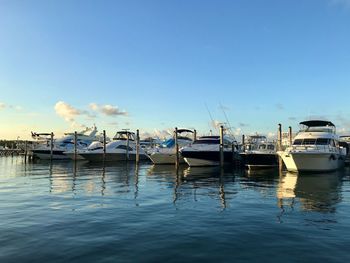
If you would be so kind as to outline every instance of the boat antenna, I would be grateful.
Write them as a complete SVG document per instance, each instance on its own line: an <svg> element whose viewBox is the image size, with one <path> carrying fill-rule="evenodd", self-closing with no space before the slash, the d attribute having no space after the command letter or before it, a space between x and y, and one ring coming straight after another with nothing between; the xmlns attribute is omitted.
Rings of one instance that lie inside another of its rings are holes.
<svg viewBox="0 0 350 263"><path fill-rule="evenodd" d="M228 125L227 130L228 128L228 130L231 134L233 137L234 137L231 125L229 121L225 111L224 108L221 103L219 103L220 107L223 112L226 122Z"/></svg>
<svg viewBox="0 0 350 263"><path fill-rule="evenodd" d="M206 103L205 104L206 108L210 117L212 124L216 124L215 123L214 120L212 116ZM218 130L216 126L214 125L214 127L217 131Z"/></svg>

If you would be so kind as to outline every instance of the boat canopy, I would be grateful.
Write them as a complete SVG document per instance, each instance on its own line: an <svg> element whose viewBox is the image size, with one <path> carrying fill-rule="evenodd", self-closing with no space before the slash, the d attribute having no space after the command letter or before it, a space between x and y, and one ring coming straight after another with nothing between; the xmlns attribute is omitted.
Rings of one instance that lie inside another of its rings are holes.
<svg viewBox="0 0 350 263"><path fill-rule="evenodd" d="M187 132L194 133L192 130L188 129L178 129L177 132L180 133Z"/></svg>
<svg viewBox="0 0 350 263"><path fill-rule="evenodd" d="M335 127L335 126L332 122L328 121L320 120L311 120L309 121L304 121L299 123L300 125L304 125L308 127L323 127L330 126Z"/></svg>

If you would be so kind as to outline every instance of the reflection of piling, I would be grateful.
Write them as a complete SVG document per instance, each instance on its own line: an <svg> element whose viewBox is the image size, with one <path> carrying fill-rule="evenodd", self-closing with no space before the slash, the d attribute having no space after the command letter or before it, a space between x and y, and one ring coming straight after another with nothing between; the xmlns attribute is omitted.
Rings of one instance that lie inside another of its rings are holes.
<svg viewBox="0 0 350 263"><path fill-rule="evenodd" d="M179 164L179 152L178 137L178 129L179 128L175 127L174 135L175 143L175 164L177 168Z"/></svg>
<svg viewBox="0 0 350 263"><path fill-rule="evenodd" d="M77 159L77 133L75 130L74 135L74 161L78 160Z"/></svg>
<svg viewBox="0 0 350 263"><path fill-rule="evenodd" d="M53 158L53 144L54 134L55 133L51 132L50 141L50 160L54 159Z"/></svg>
<svg viewBox="0 0 350 263"><path fill-rule="evenodd" d="M140 140L139 131L137 128L136 133L136 164L140 163L139 162L140 148Z"/></svg>
<svg viewBox="0 0 350 263"><path fill-rule="evenodd" d="M224 137L223 139L224 134L224 130L223 126L220 126L220 166L223 167L224 163Z"/></svg>
<svg viewBox="0 0 350 263"><path fill-rule="evenodd" d="M106 132L107 131L103 130L103 161L105 161L106 157Z"/></svg>
<svg viewBox="0 0 350 263"><path fill-rule="evenodd" d="M289 126L288 137L289 135L289 146L293 145L292 144L292 128L293 127Z"/></svg>
<svg viewBox="0 0 350 263"><path fill-rule="evenodd" d="M194 141L196 141L197 137L197 133L196 129L194 129L193 140Z"/></svg>

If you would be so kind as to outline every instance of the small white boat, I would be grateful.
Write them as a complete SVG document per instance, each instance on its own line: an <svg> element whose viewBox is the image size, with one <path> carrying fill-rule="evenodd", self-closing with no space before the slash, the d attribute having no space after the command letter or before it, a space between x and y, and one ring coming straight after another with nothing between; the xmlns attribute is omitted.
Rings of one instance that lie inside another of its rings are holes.
<svg viewBox="0 0 350 263"><path fill-rule="evenodd" d="M106 144L106 151L104 155L104 151L103 146L97 147L93 149L88 149L84 152L80 152L79 155L85 159L92 162L100 162L104 161L108 162L115 161L120 161L135 160L137 151L136 146L135 133L128 131L118 131L112 141ZM143 148L139 146L139 156L140 160L147 160L149 159Z"/></svg>
<svg viewBox="0 0 350 263"><path fill-rule="evenodd" d="M175 164L176 160L176 150L175 139L174 137L167 140L159 146L149 152L149 156L153 163L156 164ZM189 136L189 134L193 135L193 131L188 129L178 129L178 133L177 140L179 149L186 146L190 145L193 141ZM185 163L184 159L179 152L179 163Z"/></svg>
<svg viewBox="0 0 350 263"><path fill-rule="evenodd" d="M336 170L344 166L344 162L346 157L346 148L339 146L339 137L336 133L335 125L331 121L313 120L300 122L301 129L294 139L293 144L284 151L279 151L278 154L282 159L288 171L295 172L323 172Z"/></svg>

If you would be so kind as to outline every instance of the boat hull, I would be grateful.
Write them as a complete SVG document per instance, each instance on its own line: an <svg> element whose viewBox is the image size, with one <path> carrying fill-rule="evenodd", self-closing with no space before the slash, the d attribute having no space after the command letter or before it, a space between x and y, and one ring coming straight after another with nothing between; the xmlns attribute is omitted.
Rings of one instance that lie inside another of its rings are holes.
<svg viewBox="0 0 350 263"><path fill-rule="evenodd" d="M333 171L343 167L344 165L345 157L339 154L333 153L322 153L288 152L290 153L282 152L278 152L283 161L288 171L293 172L324 172Z"/></svg>
<svg viewBox="0 0 350 263"><path fill-rule="evenodd" d="M268 169L276 167L278 167L278 154L276 153L242 153L240 154L243 164L249 169Z"/></svg>
<svg viewBox="0 0 350 263"><path fill-rule="evenodd" d="M51 151L49 150L33 150L33 156L36 158L46 160L66 160L70 159L69 157L65 155L63 150L53 150L52 155L51 157Z"/></svg>
<svg viewBox="0 0 350 263"><path fill-rule="evenodd" d="M129 154L128 158L126 153L106 153L105 155L105 159L102 153L81 153L80 155L86 160L90 161L91 162L101 162L105 161L106 162L110 162L125 161L130 160L128 161L136 160L136 154L134 153L129 153ZM145 154L140 154L139 156L140 160L149 160L148 156Z"/></svg>
<svg viewBox="0 0 350 263"><path fill-rule="evenodd" d="M151 160L154 164L175 164L176 154L174 153L153 153L149 156ZM185 162L184 158L180 155L179 156L179 163L185 163Z"/></svg>
<svg viewBox="0 0 350 263"><path fill-rule="evenodd" d="M186 163L190 166L215 166L220 165L220 152L218 151L182 151L181 153ZM234 162L235 158L235 154L230 151L231 152L224 152L224 163L227 164L231 164Z"/></svg>

